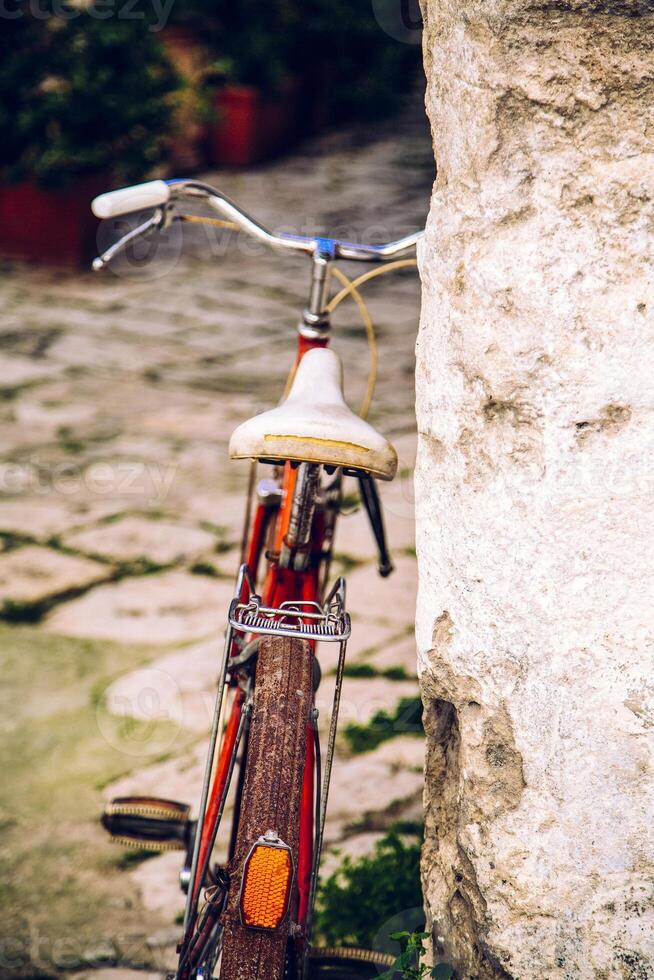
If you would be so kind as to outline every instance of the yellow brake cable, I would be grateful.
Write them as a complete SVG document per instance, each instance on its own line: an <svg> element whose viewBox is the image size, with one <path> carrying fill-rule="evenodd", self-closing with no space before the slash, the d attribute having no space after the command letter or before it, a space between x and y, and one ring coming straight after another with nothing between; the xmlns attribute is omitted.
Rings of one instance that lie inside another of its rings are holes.
<svg viewBox="0 0 654 980"><path fill-rule="evenodd" d="M237 231L240 230L239 225L233 222L226 220L207 217L199 215L194 215L184 214L179 216L180 220L191 223L197 223L208 224L223 228Z"/></svg>
<svg viewBox="0 0 654 980"><path fill-rule="evenodd" d="M376 386L378 358L377 341L373 322L369 310L358 289L360 285L372 279L391 271L406 267L417 265L417 259L406 259L395 261L368 271L353 280L349 280L338 267L334 266L333 272L344 287L330 301L326 309L330 313L350 294L357 304L363 320L368 341L370 356L370 365L366 390L359 413L362 418L367 418Z"/></svg>

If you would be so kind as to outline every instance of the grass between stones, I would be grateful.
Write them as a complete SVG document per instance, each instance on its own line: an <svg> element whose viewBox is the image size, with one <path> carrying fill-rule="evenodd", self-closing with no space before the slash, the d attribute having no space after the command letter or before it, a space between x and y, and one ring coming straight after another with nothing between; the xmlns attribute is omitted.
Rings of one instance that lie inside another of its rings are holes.
<svg viewBox="0 0 654 980"><path fill-rule="evenodd" d="M401 698L393 712L388 712L384 709L377 711L366 726L352 723L345 726L342 737L353 753L357 754L374 750L378 745L399 735L407 735L424 736L422 717L423 705L418 695L414 697Z"/></svg>
<svg viewBox="0 0 654 980"><path fill-rule="evenodd" d="M51 636L29 627L0 625L0 668L2 672L0 765L3 775L0 793L0 856L3 886L0 892L0 975L35 979L56 976L59 971L119 962L139 966L152 965L152 955L144 939L158 923L140 909L136 892L124 874L123 852L109 842L97 821L102 808L101 787L135 768L150 764L171 748L184 750L183 738L169 723L144 724L107 715L101 693L115 677L152 659L148 649Z"/></svg>
<svg viewBox="0 0 654 980"><path fill-rule="evenodd" d="M360 678L365 678L382 677L388 680L395 681L401 681L415 679L415 674L413 677L401 666L394 666L383 669L377 668L371 664L354 662L350 664L345 665L343 673L345 677Z"/></svg>
<svg viewBox="0 0 654 980"><path fill-rule="evenodd" d="M5 599L0 606L0 618L8 623L21 624L38 624L56 606L80 597L95 587L130 577L141 577L157 574L181 566L181 562L172 563L165 565L154 562L147 558L139 558L128 561L122 561L112 564L101 556L53 546L51 538L47 546L67 554L91 559L107 566L107 576L103 579L61 590L34 600Z"/></svg>
<svg viewBox="0 0 654 980"><path fill-rule="evenodd" d="M219 578L220 574L214 565L206 561L196 561L190 566L189 570L192 574L205 576L215 578Z"/></svg>

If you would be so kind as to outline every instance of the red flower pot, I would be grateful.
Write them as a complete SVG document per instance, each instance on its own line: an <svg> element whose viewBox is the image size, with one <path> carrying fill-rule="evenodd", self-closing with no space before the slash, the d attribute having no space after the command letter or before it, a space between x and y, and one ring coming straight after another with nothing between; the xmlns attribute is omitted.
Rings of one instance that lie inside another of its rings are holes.
<svg viewBox="0 0 654 980"><path fill-rule="evenodd" d="M0 185L0 253L7 257L61 266L78 266L88 261L95 253L98 222L91 213L90 205L92 198L110 186L107 176L93 174L74 179L66 188L49 190L42 188L33 181Z"/></svg>
<svg viewBox="0 0 654 980"><path fill-rule="evenodd" d="M227 85L217 91L214 101L218 120L210 127L208 140L210 161L213 165L247 166L272 157L290 147L298 137L298 85L290 82L273 96L265 94L255 86L239 85Z"/></svg>

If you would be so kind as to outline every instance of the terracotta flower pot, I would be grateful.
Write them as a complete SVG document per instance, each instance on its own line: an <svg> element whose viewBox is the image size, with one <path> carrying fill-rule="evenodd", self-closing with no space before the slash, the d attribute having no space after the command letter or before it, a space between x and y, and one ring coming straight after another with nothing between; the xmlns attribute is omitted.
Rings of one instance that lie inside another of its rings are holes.
<svg viewBox="0 0 654 980"><path fill-rule="evenodd" d="M14 184L0 184L0 253L7 257L60 266L79 266L89 261L95 253L98 222L91 213L90 204L93 197L110 187L110 182L106 175L91 174L74 179L66 188L49 190L30 180Z"/></svg>
<svg viewBox="0 0 654 980"><path fill-rule="evenodd" d="M299 89L297 83L290 81L277 94L270 95L253 86L243 85L226 85L217 91L214 100L217 117L208 134L209 157L212 164L240 167L248 166L279 154L294 144L298 136L299 110Z"/></svg>

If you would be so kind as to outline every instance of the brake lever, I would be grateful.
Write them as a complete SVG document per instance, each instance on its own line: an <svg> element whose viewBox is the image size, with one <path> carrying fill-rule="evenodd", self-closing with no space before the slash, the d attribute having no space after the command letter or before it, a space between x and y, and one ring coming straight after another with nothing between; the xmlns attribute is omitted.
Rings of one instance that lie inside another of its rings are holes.
<svg viewBox="0 0 654 980"><path fill-rule="evenodd" d="M169 209L157 208L152 216L118 240L100 255L93 260L92 265L93 272L97 272L108 266L115 257L122 252L134 241L149 234L153 231L166 228L172 219L172 213Z"/></svg>
<svg viewBox="0 0 654 980"><path fill-rule="evenodd" d="M370 521L374 537L377 545L379 558L378 563L378 571L381 577L385 578L393 572L394 568L387 545L381 502L375 481L370 476L359 476L358 479L361 497Z"/></svg>

